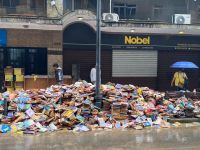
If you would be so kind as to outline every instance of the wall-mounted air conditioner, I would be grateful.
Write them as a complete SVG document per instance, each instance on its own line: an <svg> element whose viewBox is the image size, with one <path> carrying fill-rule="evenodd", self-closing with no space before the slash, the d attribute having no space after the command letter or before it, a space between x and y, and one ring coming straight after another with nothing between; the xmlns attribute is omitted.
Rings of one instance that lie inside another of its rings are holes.
<svg viewBox="0 0 200 150"><path fill-rule="evenodd" d="M191 14L174 14L172 18L173 20L173 24L191 24Z"/></svg>
<svg viewBox="0 0 200 150"><path fill-rule="evenodd" d="M118 22L119 20L119 15L114 13L103 13L103 14L102 18L103 16L103 21L106 22Z"/></svg>

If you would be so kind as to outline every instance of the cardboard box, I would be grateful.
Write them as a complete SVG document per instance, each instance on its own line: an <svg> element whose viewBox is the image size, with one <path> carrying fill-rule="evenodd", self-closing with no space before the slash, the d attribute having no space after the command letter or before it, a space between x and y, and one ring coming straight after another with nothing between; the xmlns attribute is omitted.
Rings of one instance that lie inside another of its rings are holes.
<svg viewBox="0 0 200 150"><path fill-rule="evenodd" d="M24 88L24 82L15 82L15 88Z"/></svg>
<svg viewBox="0 0 200 150"><path fill-rule="evenodd" d="M5 87L13 87L14 83L11 81L5 81Z"/></svg>
<svg viewBox="0 0 200 150"><path fill-rule="evenodd" d="M14 81L19 82L25 81L24 80L24 75L16 75L16 80Z"/></svg>
<svg viewBox="0 0 200 150"><path fill-rule="evenodd" d="M24 68L14 68L14 75L24 75Z"/></svg>
<svg viewBox="0 0 200 150"><path fill-rule="evenodd" d="M7 91L12 92L14 91L14 88L8 88L7 86Z"/></svg>
<svg viewBox="0 0 200 150"><path fill-rule="evenodd" d="M24 89L21 87L16 87L15 89L16 91L20 91Z"/></svg>
<svg viewBox="0 0 200 150"><path fill-rule="evenodd" d="M13 75L13 70L14 72L13 68L9 67L8 67L4 69L4 74L7 75Z"/></svg>
<svg viewBox="0 0 200 150"><path fill-rule="evenodd" d="M13 77L15 76L6 74L5 77L5 81L13 81L15 79Z"/></svg>

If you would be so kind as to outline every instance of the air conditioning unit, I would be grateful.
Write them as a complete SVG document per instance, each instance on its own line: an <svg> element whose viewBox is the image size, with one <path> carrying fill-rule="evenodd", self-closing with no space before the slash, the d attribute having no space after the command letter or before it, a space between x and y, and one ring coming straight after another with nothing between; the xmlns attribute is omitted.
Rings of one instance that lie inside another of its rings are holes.
<svg viewBox="0 0 200 150"><path fill-rule="evenodd" d="M173 19L173 23L176 24L191 24L191 14L174 14Z"/></svg>
<svg viewBox="0 0 200 150"><path fill-rule="evenodd" d="M114 13L103 13L103 14L102 18L103 16L103 21L106 22L118 22L119 20L119 15Z"/></svg>

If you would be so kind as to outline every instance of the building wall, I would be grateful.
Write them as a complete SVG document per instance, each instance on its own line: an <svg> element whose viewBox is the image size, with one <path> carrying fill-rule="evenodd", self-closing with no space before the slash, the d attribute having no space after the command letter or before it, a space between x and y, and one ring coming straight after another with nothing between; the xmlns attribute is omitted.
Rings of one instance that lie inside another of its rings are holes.
<svg viewBox="0 0 200 150"><path fill-rule="evenodd" d="M56 5L55 6L51 6L51 0L47 0L47 17L51 17L49 18L54 17L60 17L63 13L63 0L58 0L54 1L56 2Z"/></svg>
<svg viewBox="0 0 200 150"><path fill-rule="evenodd" d="M43 30L19 29L7 29L7 33L8 41L7 46L10 47L21 47L46 48L48 49L48 73L51 74L52 74L53 70L52 69L52 65L55 63L59 63L62 67L62 31Z"/></svg>
<svg viewBox="0 0 200 150"><path fill-rule="evenodd" d="M0 16L5 16L10 15L8 16L16 15L20 15L27 16L25 15L34 16L46 16L46 0L1 0L0 3Z"/></svg>
<svg viewBox="0 0 200 150"><path fill-rule="evenodd" d="M57 48L62 48L62 31L58 31L42 30L24 29L7 29L8 39L8 44L7 42L8 47L39 47L52 48L59 49Z"/></svg>
<svg viewBox="0 0 200 150"><path fill-rule="evenodd" d="M175 14L191 14L192 24L200 23L200 1L188 0L122 0L112 0L112 7L115 5L116 4L126 4L130 6L131 5L136 5L136 12L135 16L130 19L134 19L138 21L155 21L166 22L170 24L172 23L172 16ZM96 1L92 0L74 0L74 7L72 6L72 2L73 0L63 0L64 8L64 12L69 12L74 10L72 9L85 9L90 10L95 12L96 10ZM110 0L102 0L102 13L108 13L110 8L109 4ZM114 13L114 9L112 8L112 13L113 11ZM129 19L127 18L120 18L123 19Z"/></svg>
<svg viewBox="0 0 200 150"><path fill-rule="evenodd" d="M49 75L53 75L54 73L53 67L52 67L54 63L58 63L62 68L63 66L63 58L62 51L60 50L58 50L58 54L48 53L48 73Z"/></svg>
<svg viewBox="0 0 200 150"><path fill-rule="evenodd" d="M118 0L112 0L112 4L114 7L114 4L126 4L130 5L131 4L136 5L136 14L135 19L142 20L162 21L165 21L171 23L173 13L174 14L188 14L188 13L192 15L192 23L199 23L200 21L200 8L200 1L196 1L190 0L189 1L185 0L144 0L122 0L124 1ZM154 8L156 7L160 7L162 8L162 12L157 16L154 16ZM109 9L108 7L105 8Z"/></svg>
<svg viewBox="0 0 200 150"><path fill-rule="evenodd" d="M48 48L48 75L53 73L52 66L54 63L58 63L62 66L64 63L65 70L64 68L65 74L71 74L71 65L74 63L79 63L83 65L81 73L84 73L82 77L85 79L89 80L89 71L93 66L95 62L95 48L91 49L87 49L84 51L76 47L73 49L64 47L63 42L63 33L65 28L65 22L66 24L66 29L69 28L67 22L72 18L69 14L69 19L65 20L62 27L63 31L58 29L51 30L46 28L42 30L38 29L17 29L17 25L15 29L7 29L8 33L8 47L29 47ZM173 1L171 0L123 0L113 0L113 3L120 3L137 4L137 18L147 20L152 17L153 13L152 11L154 5L159 4L165 6L167 9L165 9L165 14L160 16L166 18L169 20L171 19L171 14L178 13L183 7L181 13L185 13L185 5L179 5L181 0L174 1L173 3L168 3ZM102 48L103 53L102 54L103 59L102 64L104 74L103 75L103 82L105 83L109 81L116 82L130 83L134 83L138 85L149 86L155 88L157 80L156 78L141 78L143 77L135 78L116 78L112 77L112 49L107 50ZM62 16L63 10L63 0L56 0L56 7L51 7L51 0L47 0L47 16L49 19L54 18L58 18ZM95 31L92 31L93 36L89 42L85 43L81 41L76 41L77 39L76 37L68 36L64 37L67 39L74 39L73 43L80 44L90 44L91 40L93 45L95 42ZM81 36L85 39L90 38L88 32L82 34L77 30L72 30L71 32L73 36L77 32L77 36ZM109 0L102 0L102 4L103 12L109 12ZM110 38L107 42L107 44L114 39ZM73 22L77 22L77 17L73 16L76 20ZM191 5L192 8L197 6ZM176 7L177 11L173 11ZM91 24L92 20L88 22ZM169 8L174 8L170 10Z"/></svg>

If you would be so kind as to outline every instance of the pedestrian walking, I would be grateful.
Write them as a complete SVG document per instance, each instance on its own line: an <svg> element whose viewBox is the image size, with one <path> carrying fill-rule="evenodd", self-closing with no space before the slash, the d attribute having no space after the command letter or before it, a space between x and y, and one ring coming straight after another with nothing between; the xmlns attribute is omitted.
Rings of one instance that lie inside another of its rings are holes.
<svg viewBox="0 0 200 150"><path fill-rule="evenodd" d="M53 66L55 73L56 84L60 85L63 84L63 71L61 67L60 67L56 62Z"/></svg>
<svg viewBox="0 0 200 150"><path fill-rule="evenodd" d="M178 91L182 90L186 90L187 86L188 82L187 84L188 78L186 74L183 69L181 71L180 69L177 73L176 71L171 82L171 86L175 86L176 90Z"/></svg>
<svg viewBox="0 0 200 150"><path fill-rule="evenodd" d="M96 67L93 67L90 72L90 79L93 84L96 85Z"/></svg>

